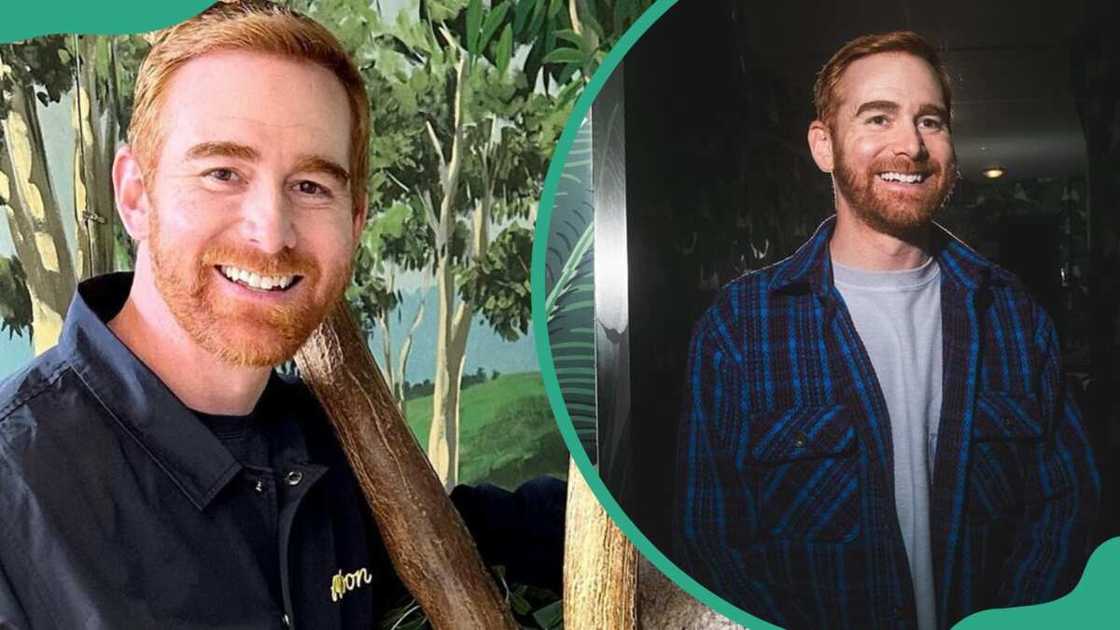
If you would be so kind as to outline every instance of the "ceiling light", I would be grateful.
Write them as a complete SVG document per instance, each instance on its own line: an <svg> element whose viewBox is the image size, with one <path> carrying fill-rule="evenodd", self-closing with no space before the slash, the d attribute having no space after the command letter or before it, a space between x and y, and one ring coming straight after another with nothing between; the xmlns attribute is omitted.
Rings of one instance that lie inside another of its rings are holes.
<svg viewBox="0 0 1120 630"><path fill-rule="evenodd" d="M1003 168L996 166L983 169L982 173L986 178L991 179L996 179L1001 177L1005 174L1005 170Z"/></svg>

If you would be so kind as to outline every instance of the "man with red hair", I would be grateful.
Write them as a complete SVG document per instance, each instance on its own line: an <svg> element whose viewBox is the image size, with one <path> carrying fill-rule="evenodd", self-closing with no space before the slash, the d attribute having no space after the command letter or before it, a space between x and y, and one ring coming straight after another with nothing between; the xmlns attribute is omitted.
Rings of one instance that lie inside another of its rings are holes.
<svg viewBox="0 0 1120 630"><path fill-rule="evenodd" d="M861 36L842 47L821 70L813 93L818 116L809 126L808 141L813 160L833 180L835 212L792 257L729 283L695 327L690 353L689 393L682 433L675 550L681 567L713 591L748 611L782 626L800 628L943 628L979 609L1045 602L1070 591L1084 570L1101 486L1078 411L1063 386L1059 346L1051 320L1015 278L968 248L931 220L952 192L958 174L951 136L950 80L935 48L914 32Z"/></svg>
<svg viewBox="0 0 1120 630"><path fill-rule="evenodd" d="M116 203L123 225L137 245L134 273L103 275L80 284L58 344L0 386L0 628L371 628L403 595L352 471L319 405L303 385L280 377L271 368L292 356L343 293L366 214L369 105L360 74L326 28L288 9L260 0L219 4L160 34L138 75L129 144L118 151L113 167ZM562 534L562 484L538 481L511 494L493 487L457 489L453 496L492 564L506 564L511 579L557 585ZM543 538L519 542L530 526Z"/></svg>

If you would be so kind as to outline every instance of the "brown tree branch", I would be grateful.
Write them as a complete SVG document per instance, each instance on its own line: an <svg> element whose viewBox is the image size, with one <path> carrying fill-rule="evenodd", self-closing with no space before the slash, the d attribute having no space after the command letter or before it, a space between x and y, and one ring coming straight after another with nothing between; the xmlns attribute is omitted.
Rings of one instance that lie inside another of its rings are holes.
<svg viewBox="0 0 1120 630"><path fill-rule="evenodd" d="M514 630L518 627L481 559L462 520L454 508L429 463L397 411L395 402L344 302L340 302L295 357L301 373L326 410L365 495L398 575L438 630L481 629Z"/></svg>

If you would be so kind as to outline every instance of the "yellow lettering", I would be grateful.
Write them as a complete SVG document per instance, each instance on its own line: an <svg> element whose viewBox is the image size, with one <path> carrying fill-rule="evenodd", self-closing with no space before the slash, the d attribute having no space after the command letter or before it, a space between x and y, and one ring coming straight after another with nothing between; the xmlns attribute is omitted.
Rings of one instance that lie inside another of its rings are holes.
<svg viewBox="0 0 1120 630"><path fill-rule="evenodd" d="M332 602L336 602L340 600L345 593L345 588L341 574L341 570L339 573L333 576L331 586L331 594Z"/></svg>
<svg viewBox="0 0 1120 630"><path fill-rule="evenodd" d="M330 590L332 602L338 602L348 593L365 584L370 584L372 581L372 574L365 568L361 568L345 574L340 570L332 577Z"/></svg>

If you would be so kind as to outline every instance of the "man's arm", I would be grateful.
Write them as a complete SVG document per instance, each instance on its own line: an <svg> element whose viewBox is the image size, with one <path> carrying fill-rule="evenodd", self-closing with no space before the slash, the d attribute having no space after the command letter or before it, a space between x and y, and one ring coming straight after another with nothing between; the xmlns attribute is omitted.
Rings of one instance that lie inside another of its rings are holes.
<svg viewBox="0 0 1120 630"><path fill-rule="evenodd" d="M673 506L673 560L686 573L717 594L754 613L776 621L782 620L764 585L752 578L752 567L748 567L742 553L754 538L757 527L756 505L747 488L740 483L735 457L749 445L748 402L745 398L748 385L744 378L741 350L734 341L729 311L721 301L708 310L695 327L690 345L687 379L678 443L675 502Z"/></svg>
<svg viewBox="0 0 1120 630"><path fill-rule="evenodd" d="M1014 540L1011 553L1004 567L998 601L1007 606L1032 604L1054 599L1071 590L1080 579L1093 542L1092 533L1099 510L1101 482L1090 447L1089 439L1076 404L1066 391L1056 333L1051 320L1039 310L1039 323L1035 341L1042 350L1043 363L1039 395L1042 408L1053 410L1053 430L1044 437L1039 462L1039 481L1042 486L1068 482L1070 490L1051 499L1027 506Z"/></svg>

